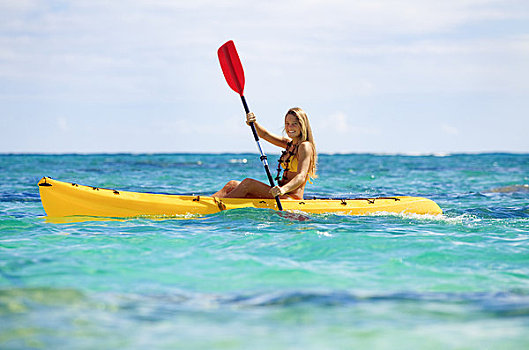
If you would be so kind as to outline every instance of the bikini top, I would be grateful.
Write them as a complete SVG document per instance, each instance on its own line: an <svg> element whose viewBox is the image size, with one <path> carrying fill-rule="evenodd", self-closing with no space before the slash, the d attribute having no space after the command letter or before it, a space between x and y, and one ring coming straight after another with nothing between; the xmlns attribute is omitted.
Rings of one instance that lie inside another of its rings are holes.
<svg viewBox="0 0 529 350"><path fill-rule="evenodd" d="M282 162L280 163L282 168L286 171L295 172L297 172L298 165L298 161L297 157L294 156L296 155L292 155L284 162Z"/></svg>

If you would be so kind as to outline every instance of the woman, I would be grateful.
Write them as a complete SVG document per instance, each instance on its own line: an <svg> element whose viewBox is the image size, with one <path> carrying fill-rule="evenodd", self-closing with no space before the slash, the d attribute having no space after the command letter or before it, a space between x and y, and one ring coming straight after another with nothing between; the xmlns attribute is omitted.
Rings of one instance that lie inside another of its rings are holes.
<svg viewBox="0 0 529 350"><path fill-rule="evenodd" d="M278 186L272 187L255 179L246 178L242 182L233 180L229 182L212 197L225 198L273 198L277 196L283 199L303 199L304 190L307 182L316 177L317 154L311 128L306 114L300 107L290 108L285 117L285 127L286 137L275 135L269 132L257 122L254 113L247 113L247 125L253 122L258 133L261 138L277 146L285 148L279 160L277 180ZM281 167L284 175L280 178Z"/></svg>

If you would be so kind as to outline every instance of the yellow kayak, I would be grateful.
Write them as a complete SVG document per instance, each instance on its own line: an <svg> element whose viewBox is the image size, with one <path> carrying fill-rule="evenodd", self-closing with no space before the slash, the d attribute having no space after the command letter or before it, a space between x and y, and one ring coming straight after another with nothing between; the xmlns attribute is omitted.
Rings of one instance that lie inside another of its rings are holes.
<svg viewBox="0 0 529 350"><path fill-rule="evenodd" d="M244 208L264 208L277 210L277 205L274 199L259 199L219 198L203 196L159 194L122 191L81 185L59 181L44 176L38 183L42 203L46 214L50 217L81 216L108 217L120 218L144 216L175 216L192 214L203 215L216 213L225 210ZM338 199L282 200L283 209L289 211L299 211L309 213L337 213L347 215L365 215L379 212L427 214L435 215L442 214L442 210L434 201L420 197L400 196L399 197Z"/></svg>

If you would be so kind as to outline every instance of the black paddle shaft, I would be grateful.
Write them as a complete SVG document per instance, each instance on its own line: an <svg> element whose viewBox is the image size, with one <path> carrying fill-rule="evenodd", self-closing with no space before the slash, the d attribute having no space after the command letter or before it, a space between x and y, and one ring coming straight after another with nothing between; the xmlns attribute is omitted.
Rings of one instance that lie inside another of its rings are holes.
<svg viewBox="0 0 529 350"><path fill-rule="evenodd" d="M271 187L275 187L274 181L271 174L267 160L267 156L264 153L261 147L259 137L257 131L253 122L250 122L250 126L259 150L261 156L260 157L264 167ZM246 114L250 113L250 111L245 98L243 95L240 95ZM279 210L281 211L283 210L281 202L278 196L276 196L275 199Z"/></svg>

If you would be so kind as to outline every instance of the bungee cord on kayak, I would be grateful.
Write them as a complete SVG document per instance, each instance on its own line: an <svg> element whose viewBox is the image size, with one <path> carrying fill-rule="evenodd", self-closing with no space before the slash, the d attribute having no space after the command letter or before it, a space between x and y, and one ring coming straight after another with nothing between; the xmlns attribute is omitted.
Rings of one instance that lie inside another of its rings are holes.
<svg viewBox="0 0 529 350"><path fill-rule="evenodd" d="M278 209L274 199L243 198L221 198L206 196L148 193L125 191L95 187L60 181L44 176L39 182L39 189L42 205L48 217L61 217L74 216L128 218L142 216L208 215L227 210L247 208ZM355 199L320 199L284 200L284 210L318 214L323 213L338 213L348 215L366 215L379 212L400 213L429 214L433 215L442 214L442 210L434 201L421 197L400 196L400 197L359 198Z"/></svg>

